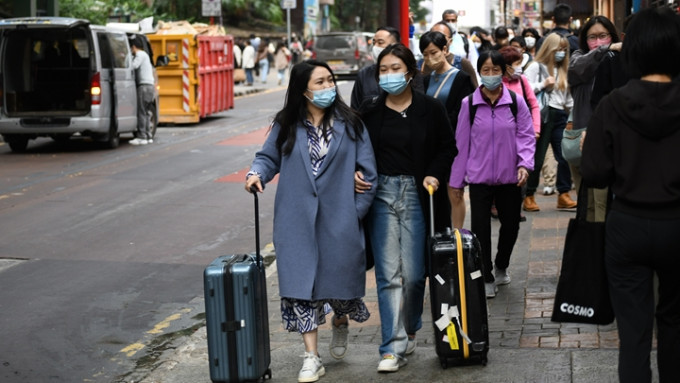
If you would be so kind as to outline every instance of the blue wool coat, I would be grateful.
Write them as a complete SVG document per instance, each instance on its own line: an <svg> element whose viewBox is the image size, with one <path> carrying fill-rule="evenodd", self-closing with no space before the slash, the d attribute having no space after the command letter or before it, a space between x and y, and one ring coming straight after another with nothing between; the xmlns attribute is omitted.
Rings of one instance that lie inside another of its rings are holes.
<svg viewBox="0 0 680 383"><path fill-rule="evenodd" d="M284 157L275 145L280 129L279 123L274 123L263 147L256 155L250 170L261 173L264 183L269 182L276 174L280 173L275 202L273 241L276 250L280 297L306 300L339 299L345 300L363 297L365 293L365 251L364 236L361 220L368 211L375 194L374 189L362 194L354 192L354 172L361 169L367 181L375 184L377 176L375 159L368 132L364 128L361 136L354 140L347 134L345 121L336 119L333 125L333 135L327 155L317 175L313 176L305 126L298 123L295 144L290 154Z"/></svg>

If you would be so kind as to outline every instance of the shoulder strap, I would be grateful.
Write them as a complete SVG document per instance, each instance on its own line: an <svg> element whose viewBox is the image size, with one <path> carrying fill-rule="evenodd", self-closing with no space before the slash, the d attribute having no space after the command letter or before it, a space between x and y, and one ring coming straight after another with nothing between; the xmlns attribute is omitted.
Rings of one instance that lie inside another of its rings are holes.
<svg viewBox="0 0 680 383"><path fill-rule="evenodd" d="M511 112L515 120L515 123L517 120L518 109L517 102L517 97L515 92L511 90L507 89L509 90L512 101L510 105Z"/></svg>
<svg viewBox="0 0 680 383"><path fill-rule="evenodd" d="M522 94L525 100L527 100L527 94L525 88L525 86L523 76L522 78L521 75L519 80L521 85L522 90Z"/></svg>
<svg viewBox="0 0 680 383"><path fill-rule="evenodd" d="M515 121L517 121L518 107L517 102L517 98L516 93L508 89L512 101L510 105L510 109ZM469 107L470 123L471 127L473 124L477 108L477 105L473 105L473 93L468 96Z"/></svg>
<svg viewBox="0 0 680 383"><path fill-rule="evenodd" d="M474 120L477 108L477 105L473 105L473 94L472 92L469 96L468 94L469 111L470 121L470 126L472 127Z"/></svg>
<svg viewBox="0 0 680 383"><path fill-rule="evenodd" d="M435 98L437 98L441 90L445 84L452 74L456 74L458 71L458 69L457 68L453 68L454 70L449 71L436 91L433 96Z"/></svg>

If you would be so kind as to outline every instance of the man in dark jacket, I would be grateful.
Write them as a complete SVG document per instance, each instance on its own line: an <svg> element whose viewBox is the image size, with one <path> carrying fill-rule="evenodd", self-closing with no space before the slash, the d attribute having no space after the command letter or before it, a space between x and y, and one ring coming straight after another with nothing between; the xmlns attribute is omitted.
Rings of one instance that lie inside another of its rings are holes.
<svg viewBox="0 0 680 383"><path fill-rule="evenodd" d="M538 52L546 36L552 33L557 33L564 37L568 40L570 47L570 55L579 48L579 44L578 37L568 28L572 20L572 9L568 4L560 3L555 6L552 19L556 27L549 33L540 38L536 45L536 51Z"/></svg>
<svg viewBox="0 0 680 383"><path fill-rule="evenodd" d="M358 72L351 95L351 107L357 111L364 100L370 100L376 96L380 95L381 91L376 80L375 74L377 69L377 63L363 68ZM392 27L386 26L377 28L373 40L372 52L375 62L384 48L390 45L400 42L400 34L398 30Z"/></svg>

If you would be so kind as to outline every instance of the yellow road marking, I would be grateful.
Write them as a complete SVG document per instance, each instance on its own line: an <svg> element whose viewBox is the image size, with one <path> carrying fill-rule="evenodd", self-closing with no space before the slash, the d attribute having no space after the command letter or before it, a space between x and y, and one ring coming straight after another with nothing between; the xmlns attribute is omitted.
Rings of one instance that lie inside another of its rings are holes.
<svg viewBox="0 0 680 383"><path fill-rule="evenodd" d="M127 357L132 357L139 351L145 347L147 342L151 339L151 335L154 335L163 333L163 330L169 327L172 321L180 319L182 315L191 312L191 308L187 308L180 310L180 312L171 315L155 325L152 329L146 332L143 339L135 343L129 345L120 350L121 353L125 353Z"/></svg>
<svg viewBox="0 0 680 383"><path fill-rule="evenodd" d="M129 357L131 357L137 352L145 347L145 345L141 343L133 343L122 349L120 352L125 353Z"/></svg>

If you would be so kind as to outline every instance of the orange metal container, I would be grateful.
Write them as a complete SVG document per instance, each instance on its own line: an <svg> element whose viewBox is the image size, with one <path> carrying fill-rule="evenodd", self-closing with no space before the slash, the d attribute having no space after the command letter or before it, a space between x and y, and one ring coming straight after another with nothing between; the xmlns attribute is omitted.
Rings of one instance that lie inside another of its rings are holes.
<svg viewBox="0 0 680 383"><path fill-rule="evenodd" d="M195 123L204 117L230 109L234 107L233 56L233 36L205 36L185 34L181 35L157 35L153 34L148 36L152 46L155 62L157 55L166 55L169 59L169 65L158 68L160 108L159 123Z"/></svg>

